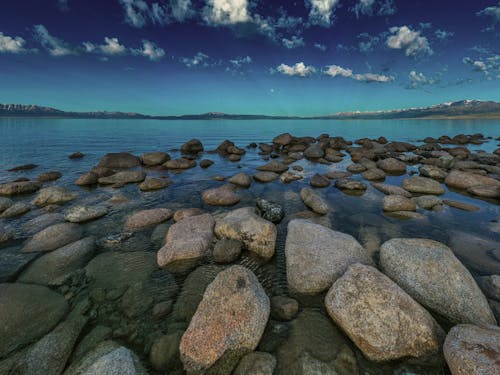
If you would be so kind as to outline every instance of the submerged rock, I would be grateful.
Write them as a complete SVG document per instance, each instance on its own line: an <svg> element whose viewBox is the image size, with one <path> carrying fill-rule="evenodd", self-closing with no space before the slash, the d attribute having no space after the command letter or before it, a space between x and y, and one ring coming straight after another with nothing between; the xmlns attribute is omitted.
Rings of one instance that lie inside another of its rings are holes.
<svg viewBox="0 0 500 375"><path fill-rule="evenodd" d="M39 192L37 196L32 203L37 206L41 206L55 204L62 204L70 201L76 198L77 194L63 187L57 186L52 186L43 189Z"/></svg>
<svg viewBox="0 0 500 375"><path fill-rule="evenodd" d="M199 208L187 208L185 209L181 209L176 211L173 216L173 221L178 222L182 220L187 217L195 216L200 215L205 213L207 212Z"/></svg>
<svg viewBox="0 0 500 375"><path fill-rule="evenodd" d="M21 202L16 202L0 214L0 218L11 218L23 215L31 210L31 206L28 204Z"/></svg>
<svg viewBox="0 0 500 375"><path fill-rule="evenodd" d="M314 187L321 188L328 187L330 184L330 182L328 178L319 174L316 173L311 179L310 181L310 185Z"/></svg>
<svg viewBox="0 0 500 375"><path fill-rule="evenodd" d="M271 300L271 314L274 319L285 321L289 321L293 319L297 314L299 309L299 305L297 300L289 297L281 296L274 296Z"/></svg>
<svg viewBox="0 0 500 375"><path fill-rule="evenodd" d="M448 206L456 208L462 210L471 212L480 210L480 207L476 206L463 202L448 200L447 201L446 199L442 202Z"/></svg>
<svg viewBox="0 0 500 375"><path fill-rule="evenodd" d="M359 264L355 264L350 266L343 276L338 279L330 289L325 299L326 308L330 316L346 333L367 358L373 361L387 361L410 357L416 358L434 355L439 352L444 337L444 333L432 316L392 281L373 267Z"/></svg>
<svg viewBox="0 0 500 375"><path fill-rule="evenodd" d="M220 263L229 263L233 262L239 258L242 250L242 243L239 241L234 239L222 238L216 244L213 251L213 255L215 262Z"/></svg>
<svg viewBox="0 0 500 375"><path fill-rule="evenodd" d="M87 221L94 220L106 215L108 213L108 209L104 206L74 206L67 211L64 217L66 221L74 223L86 222Z"/></svg>
<svg viewBox="0 0 500 375"><path fill-rule="evenodd" d="M168 220L172 217L172 211L166 208L156 208L154 209L143 210L135 213L128 217L123 229L125 232L130 231L136 231L144 229L148 227L156 225Z"/></svg>
<svg viewBox="0 0 500 375"><path fill-rule="evenodd" d="M81 186L88 186L97 184L99 176L96 173L92 172L87 172L79 177L75 182L76 185Z"/></svg>
<svg viewBox="0 0 500 375"><path fill-rule="evenodd" d="M368 188L367 187L363 182L352 179L347 178L343 178L335 181L335 187L336 187L341 190L358 191L364 191Z"/></svg>
<svg viewBox="0 0 500 375"><path fill-rule="evenodd" d="M233 373L235 375L246 375L251 374L268 375L272 375L276 366L276 360L273 355L269 353L261 352L253 352L244 356L239 363L237 367Z"/></svg>
<svg viewBox="0 0 500 375"><path fill-rule="evenodd" d="M233 266L219 273L212 283L208 286L198 307L180 343L180 355L186 372L207 370L223 357L226 361L226 371L230 372L242 355L256 348L262 336L270 314L270 304L269 299L256 277L251 271L241 266Z"/></svg>
<svg viewBox="0 0 500 375"><path fill-rule="evenodd" d="M192 168L196 166L196 161L183 158L179 158L181 159L176 159L170 160L163 164L167 169L175 169L173 170L180 169L188 169Z"/></svg>
<svg viewBox="0 0 500 375"><path fill-rule="evenodd" d="M254 173L253 177L256 181L264 183L273 181L274 180L280 177L280 175L274 172L259 172L255 174Z"/></svg>
<svg viewBox="0 0 500 375"><path fill-rule="evenodd" d="M15 280L16 276L35 258L36 258L37 254L31 253L21 253L18 247L8 247L10 248L5 248L0 251L0 283L2 283ZM1 235L1 228L0 230L0 237Z"/></svg>
<svg viewBox="0 0 500 375"><path fill-rule="evenodd" d="M13 205L14 203L11 199L4 197L0 197L0 213L1 213Z"/></svg>
<svg viewBox="0 0 500 375"><path fill-rule="evenodd" d="M37 181L21 181L17 182L13 182L5 183L0 185L0 196L11 196L27 194L31 194L37 191L41 188L42 184Z"/></svg>
<svg viewBox="0 0 500 375"><path fill-rule="evenodd" d="M160 178L146 178L139 186L140 190L143 191L151 191L163 189L167 187L172 184L172 181L168 179Z"/></svg>
<svg viewBox="0 0 500 375"><path fill-rule="evenodd" d="M412 194L404 189L398 186L381 183L373 182L371 182L371 185L376 189L387 195L399 195L403 196L407 198L411 198Z"/></svg>
<svg viewBox="0 0 500 375"><path fill-rule="evenodd" d="M67 223L60 223L48 227L37 233L29 240L25 244L21 251L26 253L31 252L45 252L54 250L80 239L83 233L82 228L75 224Z"/></svg>
<svg viewBox="0 0 500 375"><path fill-rule="evenodd" d="M249 187L251 184L251 180L250 176L246 173L242 172L235 175L229 179L229 182L235 185L242 187Z"/></svg>
<svg viewBox="0 0 500 375"><path fill-rule="evenodd" d="M101 177L97 180L99 184L108 185L115 185L119 186L124 185L130 183L138 183L143 181L146 177L146 173L142 171L121 171L106 177Z"/></svg>
<svg viewBox="0 0 500 375"><path fill-rule="evenodd" d="M48 182L57 180L62 177L62 174L60 172L54 171L48 171L50 172L45 172L41 174L37 177L37 180L41 182Z"/></svg>
<svg viewBox="0 0 500 375"><path fill-rule="evenodd" d="M161 336L156 339L152 345L149 359L155 370L164 372L171 368L175 367L178 363L180 367L180 356L179 347L183 332L181 331L176 331L176 332Z"/></svg>
<svg viewBox="0 0 500 375"><path fill-rule="evenodd" d="M301 188L300 195L305 205L315 212L321 215L327 214L329 210L329 207L327 203L317 192L310 188Z"/></svg>
<svg viewBox="0 0 500 375"><path fill-rule="evenodd" d="M474 233L455 230L449 231L449 240L451 249L460 260L470 268L480 275L487 275L496 274L500 275L500 259L493 256L493 252L498 249L498 241L496 241L492 238L482 237Z"/></svg>
<svg viewBox="0 0 500 375"><path fill-rule="evenodd" d="M237 204L241 199L239 195L235 193L234 188L230 185L224 185L224 186L207 190L203 192L202 197L203 200L206 204L214 206L231 206Z"/></svg>
<svg viewBox="0 0 500 375"><path fill-rule="evenodd" d="M256 169L260 171L266 171L270 172L281 173L287 171L289 167L286 165L278 161L274 160L262 166L258 166Z"/></svg>

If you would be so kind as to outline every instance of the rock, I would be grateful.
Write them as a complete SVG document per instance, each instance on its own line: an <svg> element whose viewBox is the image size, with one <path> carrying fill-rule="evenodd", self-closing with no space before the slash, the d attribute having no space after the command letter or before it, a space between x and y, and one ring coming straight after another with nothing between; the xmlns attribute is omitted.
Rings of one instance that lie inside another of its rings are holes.
<svg viewBox="0 0 500 375"><path fill-rule="evenodd" d="M36 181L22 181L18 182L11 182L5 183L0 185L0 196L11 196L27 194L31 194L39 190L42 186L40 182Z"/></svg>
<svg viewBox="0 0 500 375"><path fill-rule="evenodd" d="M500 302L500 275L493 275L489 276L484 276L479 278L478 281L479 285L486 296L486 297L494 299Z"/></svg>
<svg viewBox="0 0 500 375"><path fill-rule="evenodd" d="M462 210L471 212L474 211L479 211L480 209L480 207L465 203L466 202L461 202L450 200L443 200L443 203L451 207L453 207Z"/></svg>
<svg viewBox="0 0 500 375"><path fill-rule="evenodd" d="M344 179L339 179L335 181L335 187L336 187L341 190L356 191L364 191L368 188L367 187L363 182L348 178L342 178Z"/></svg>
<svg viewBox="0 0 500 375"><path fill-rule="evenodd" d="M403 196L407 198L411 198L412 194L409 192L398 186L380 183L375 182L371 182L371 186L372 186L376 189L387 195L399 195Z"/></svg>
<svg viewBox="0 0 500 375"><path fill-rule="evenodd" d="M468 189L474 186L483 185L491 185L496 186L500 185L500 182L490 177L479 175L474 173L464 172L456 170L452 170L447 176L444 182L447 186L458 189Z"/></svg>
<svg viewBox="0 0 500 375"><path fill-rule="evenodd" d="M25 375L36 375L40 374L49 375L58 375L62 373L73 349L75 343L82 329L86 322L86 318L80 317L76 318L60 323L54 330L46 335L28 350L27 354L13 367L13 373L17 373Z"/></svg>
<svg viewBox="0 0 500 375"><path fill-rule="evenodd" d="M126 152L122 152L120 153L109 153L104 156L99 162L97 166L107 168L113 169L117 168L121 169L122 168L131 168L139 166L141 161L138 157Z"/></svg>
<svg viewBox="0 0 500 375"><path fill-rule="evenodd" d="M167 153L163 152L150 152L142 154L140 158L142 163L146 166L155 166L160 165L164 163L170 159L170 157Z"/></svg>
<svg viewBox="0 0 500 375"><path fill-rule="evenodd" d="M377 362L395 360L407 357L418 358L438 354L445 334L431 315L392 281L373 267L359 264L354 264L332 285L325 299L326 308L330 316L345 332L368 359Z"/></svg>
<svg viewBox="0 0 500 375"><path fill-rule="evenodd" d="M17 281L30 284L52 285L55 282L62 282L66 276L80 268L84 267L94 254L95 248L95 238L91 237L87 237L79 241L72 243L42 256L33 261L21 275Z"/></svg>
<svg viewBox="0 0 500 375"><path fill-rule="evenodd" d="M383 199L383 210L391 212L392 211L416 211L416 205L415 201L400 195L386 195Z"/></svg>
<svg viewBox="0 0 500 375"><path fill-rule="evenodd" d="M438 207L442 207L443 203L443 202L440 198L433 195L425 195L414 198L415 203L420 207L424 209L431 210L438 206Z"/></svg>
<svg viewBox="0 0 500 375"><path fill-rule="evenodd" d="M269 353L261 352L253 352L244 356L239 363L233 374L236 375L258 374L259 375L272 375L276 366L276 360L273 355Z"/></svg>
<svg viewBox="0 0 500 375"><path fill-rule="evenodd" d="M266 182L270 182L280 177L280 175L274 172L259 172L255 174L254 173L253 177L256 181L266 183Z"/></svg>
<svg viewBox="0 0 500 375"><path fill-rule="evenodd" d="M96 166L92 168L90 172L95 173L99 179L101 177L106 177L116 173L116 171L112 169L104 167L102 167Z"/></svg>
<svg viewBox="0 0 500 375"><path fill-rule="evenodd" d="M82 235L82 229L78 225L70 223L61 223L59 224L55 224L44 229L36 234L29 240L25 244L21 251L26 253L33 252L45 252L54 250L76 241L80 239Z"/></svg>
<svg viewBox="0 0 500 375"><path fill-rule="evenodd" d="M432 179L424 177L417 176L413 176L406 179L404 179L402 185L404 189L412 193L425 194L440 195L445 193L445 189L441 185L440 183Z"/></svg>
<svg viewBox="0 0 500 375"><path fill-rule="evenodd" d="M230 263L236 261L240 256L242 249L242 243L239 241L234 239L222 238L214 245L213 255L215 262L220 263Z"/></svg>
<svg viewBox="0 0 500 375"><path fill-rule="evenodd" d="M32 203L37 206L42 206L54 204L63 204L68 202L76 198L77 194L62 187L56 186L52 186L43 189L39 192L37 196Z"/></svg>
<svg viewBox="0 0 500 375"><path fill-rule="evenodd" d="M17 276L37 255L32 253L28 254L20 252L18 247L8 247L10 248L5 248L0 251L0 283L8 282L14 280Z"/></svg>
<svg viewBox="0 0 500 375"><path fill-rule="evenodd" d="M231 154L228 156L228 160L233 161L231 162L236 162L241 160L241 155L235 154Z"/></svg>
<svg viewBox="0 0 500 375"><path fill-rule="evenodd" d="M412 219L416 219L420 220L425 218L425 216L419 213L411 211L392 211L390 212L386 212L387 215L394 218L406 220Z"/></svg>
<svg viewBox="0 0 500 375"><path fill-rule="evenodd" d="M256 199L256 204L260 212L260 215L266 220L270 221L274 223L278 223L282 220L285 215L283 208L278 204L259 198Z"/></svg>
<svg viewBox="0 0 500 375"><path fill-rule="evenodd" d="M271 300L271 314L273 318L279 320L283 321L287 321L292 320L296 316L298 312L299 306L298 302L294 299L289 297L281 296L274 296Z"/></svg>
<svg viewBox="0 0 500 375"><path fill-rule="evenodd" d="M0 227L0 244L7 242L13 239L14 237L14 232L13 230L8 228Z"/></svg>
<svg viewBox="0 0 500 375"><path fill-rule="evenodd" d="M108 209L104 206L75 206L68 210L65 214L64 219L69 222L76 223L84 222L96 219L104 216L108 213Z"/></svg>
<svg viewBox="0 0 500 375"><path fill-rule="evenodd" d="M321 215L327 214L329 210L329 207L326 201L316 192L312 189L308 188L301 188L300 195L305 205L315 212Z"/></svg>
<svg viewBox="0 0 500 375"><path fill-rule="evenodd" d="M44 182L48 182L57 180L62 177L62 174L60 172L54 171L48 171L50 172L45 172L41 174L37 177L37 180L43 183Z"/></svg>
<svg viewBox="0 0 500 375"><path fill-rule="evenodd" d="M388 159L379 160L377 163L377 167L384 171L385 172L392 175L401 175L405 173L406 173L406 164L403 162L394 158L386 158Z"/></svg>
<svg viewBox="0 0 500 375"><path fill-rule="evenodd" d="M290 171L286 171L288 172L285 172L279 176L281 181L284 183L289 183L298 180L303 179L303 176L300 175L292 172Z"/></svg>
<svg viewBox="0 0 500 375"><path fill-rule="evenodd" d="M331 170L332 171L328 171L323 175L326 177L330 179L335 179L347 178L353 175L351 174L353 173L343 171Z"/></svg>
<svg viewBox="0 0 500 375"><path fill-rule="evenodd" d="M168 179L156 178L148 178L142 182L139 186L140 190L143 191L151 191L163 189L167 187L172 184L172 181Z"/></svg>
<svg viewBox="0 0 500 375"><path fill-rule="evenodd" d="M87 186L97 184L99 176L96 173L92 172L88 172L79 177L75 182L76 185L81 186Z"/></svg>
<svg viewBox="0 0 500 375"><path fill-rule="evenodd" d="M251 180L250 176L246 173L242 172L235 175L229 179L229 182L233 184L238 186L248 188L251 184Z"/></svg>
<svg viewBox="0 0 500 375"><path fill-rule="evenodd" d="M0 214L0 218L11 218L23 215L31 210L31 206L28 204L21 202L16 202Z"/></svg>
<svg viewBox="0 0 500 375"><path fill-rule="evenodd" d="M10 284L0 284L0 320L2 323L0 326L0 357L3 357L17 349L22 347L38 339L50 331L64 316L67 312L68 306L64 298L60 295L43 286L16 283Z"/></svg>
<svg viewBox="0 0 500 375"><path fill-rule="evenodd" d="M310 185L314 187L321 188L327 187L331 184L330 183L329 179L324 176L321 175L316 173L311 179L310 181Z"/></svg>
<svg viewBox="0 0 500 375"><path fill-rule="evenodd" d="M421 176L441 180L445 179L448 173L443 169L437 166L431 165L424 165L418 168Z"/></svg>
<svg viewBox="0 0 500 375"><path fill-rule="evenodd" d="M207 159L204 159L200 161L200 167L204 169L208 168L209 167L215 163L211 160Z"/></svg>
<svg viewBox="0 0 500 375"><path fill-rule="evenodd" d="M180 345L180 353L184 368L187 372L194 371L202 371L211 367L220 359L224 357L228 360L227 369L229 373L242 355L256 348L264 332L270 313L270 304L269 299L256 277L250 270L241 266L232 266L218 274L214 280L207 288L193 318L183 336Z"/></svg>
<svg viewBox="0 0 500 375"><path fill-rule="evenodd" d="M80 359L86 354L100 343L110 338L112 334L111 328L101 325L97 325L89 331L91 332L86 333L84 337L80 340L73 352L70 362Z"/></svg>
<svg viewBox="0 0 500 375"><path fill-rule="evenodd" d="M157 208L153 209L143 210L135 213L128 217L123 229L125 232L130 231L136 231L144 229L161 223L168 220L172 217L172 211L166 208Z"/></svg>
<svg viewBox="0 0 500 375"><path fill-rule="evenodd" d="M205 213L207 212L203 210L198 208L189 208L185 209L181 209L176 211L173 216L173 221L178 222L182 220L187 217L195 216L200 215Z"/></svg>
<svg viewBox="0 0 500 375"><path fill-rule="evenodd" d="M481 185L471 186L467 191L472 194L475 195L485 198L489 198L498 199L500 198L500 184L496 185Z"/></svg>
<svg viewBox="0 0 500 375"><path fill-rule="evenodd" d="M276 228L274 224L262 218L255 213L255 209L251 207L244 207L229 212L218 220L215 226L215 233L218 238L228 238L238 240L242 242L248 250L264 258L270 258L274 255L277 232Z"/></svg>
<svg viewBox="0 0 500 375"><path fill-rule="evenodd" d="M166 238L165 245L157 252L157 262L160 267L164 267L175 262L182 261L190 261L202 258L207 252L212 241L215 222L213 218L209 213L195 216L188 217L172 225L169 229Z"/></svg>
<svg viewBox="0 0 500 375"><path fill-rule="evenodd" d="M13 205L14 203L11 199L3 197L0 197L0 213L1 213Z"/></svg>
<svg viewBox="0 0 500 375"><path fill-rule="evenodd" d="M417 239L399 238L390 240L382 244L380 252L380 262L385 274L393 280L419 303L445 317L454 324L461 323L496 324L495 319L486 299L469 272L453 254L450 248L445 245L435 241L426 239Z"/></svg>
<svg viewBox="0 0 500 375"><path fill-rule="evenodd" d="M64 215L61 213L47 213L36 217L30 220L24 224L21 228L23 236L31 236L53 224L60 223L64 221Z"/></svg>
<svg viewBox="0 0 500 375"><path fill-rule="evenodd" d="M181 145L181 152L184 154L196 154L202 152L203 152L204 148L201 142L197 139L193 139Z"/></svg>
<svg viewBox="0 0 500 375"><path fill-rule="evenodd" d="M486 237L482 237L474 233L455 230L451 230L449 233L449 240L451 249L460 260L469 268L473 270L480 275L500 274L500 263L499 259L492 256L493 252L498 248L498 241Z"/></svg>
<svg viewBox="0 0 500 375"><path fill-rule="evenodd" d="M319 144L313 144L304 150L304 157L308 158L309 159L315 159L322 158L325 154L324 150L322 148Z"/></svg>
<svg viewBox="0 0 500 375"><path fill-rule="evenodd" d="M155 304L152 309L152 314L153 318L157 320L161 319L165 317L172 312L173 302L172 300L168 300Z"/></svg>
<svg viewBox="0 0 500 375"><path fill-rule="evenodd" d="M150 294L146 293L145 288L145 284L141 282L134 284L129 286L121 298L121 309L126 317L130 319L136 319L141 316L144 316L152 306L154 302L154 298Z"/></svg>
<svg viewBox="0 0 500 375"><path fill-rule="evenodd" d="M272 142L276 145L281 146L285 146L289 145L292 141L293 140L293 136L289 133L284 133L275 137Z"/></svg>
<svg viewBox="0 0 500 375"><path fill-rule="evenodd" d="M282 163L275 160L272 161L264 165L257 167L256 169L260 171L265 171L270 172L281 173L286 171L290 168L288 166Z"/></svg>
<svg viewBox="0 0 500 375"><path fill-rule="evenodd" d="M121 171L107 177L101 177L97 180L99 184L108 185L115 185L119 186L124 185L130 183L138 183L143 181L146 177L146 173L142 171Z"/></svg>
<svg viewBox="0 0 500 375"><path fill-rule="evenodd" d="M335 280L342 275L350 264L358 263L372 264L370 257L364 248L351 236L302 219L296 219L289 222L285 248L287 281L291 290L301 294L317 294L329 288Z"/></svg>
<svg viewBox="0 0 500 375"><path fill-rule="evenodd" d="M153 343L149 357L151 363L154 369L158 371L166 371L170 368L177 367L176 365L180 366L180 356L179 347L183 332L181 331L176 331L176 332L158 337Z"/></svg>
<svg viewBox="0 0 500 375"><path fill-rule="evenodd" d="M453 375L470 375L493 374L498 373L500 352L500 327L491 325L482 327L469 324L462 324L454 327L449 331L444 344L444 355L449 368Z"/></svg>
<svg viewBox="0 0 500 375"><path fill-rule="evenodd" d="M386 174L383 170L376 168L371 168L361 174L364 179L369 180L381 180L385 179L386 175Z"/></svg>
<svg viewBox="0 0 500 375"><path fill-rule="evenodd" d="M80 159L84 157L85 155L81 152L75 152L71 154L68 157L68 158L73 160L78 159Z"/></svg>
<svg viewBox="0 0 500 375"><path fill-rule="evenodd" d="M179 158L181 159L176 159L170 160L163 164L167 169L171 169L175 170L180 169L188 169L192 168L196 166L196 161L183 158Z"/></svg>
<svg viewBox="0 0 500 375"><path fill-rule="evenodd" d="M31 170L36 168L39 166L36 164L25 164L23 165L17 166L7 170L9 171L7 172L15 172L20 171Z"/></svg>
<svg viewBox="0 0 500 375"><path fill-rule="evenodd" d="M220 187L207 190L203 192L202 197L205 204L213 206L231 206L237 204L241 199L239 195L235 193L234 188L230 185L225 185Z"/></svg>

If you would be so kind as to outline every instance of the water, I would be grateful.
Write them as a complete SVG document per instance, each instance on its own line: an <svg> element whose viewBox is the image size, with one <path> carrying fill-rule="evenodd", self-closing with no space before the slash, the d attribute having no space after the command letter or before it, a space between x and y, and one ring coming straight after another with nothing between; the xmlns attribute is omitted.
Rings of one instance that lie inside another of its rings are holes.
<svg viewBox="0 0 500 375"><path fill-rule="evenodd" d="M23 177L34 178L44 171L60 171L64 177L47 185L61 185L78 193L78 199L60 208L55 207L55 213L62 213L74 204L106 204L110 209L109 214L98 220L81 225L85 234L97 237L99 250L84 271L75 272L65 283L51 287L65 296L73 307L86 300L90 300L89 321L78 339L77 344L97 327L108 327L111 332L108 336L134 350L150 372L155 373L148 358L151 344L158 335L183 331L187 326L205 287L221 269L210 256L197 266L185 272L172 274L155 268L155 255L171 222L119 239L125 218L132 212L155 207L179 208L198 207L217 215L230 209L253 205L257 196L281 204L287 215L279 225L275 258L266 263L245 253L237 262L253 270L269 296L289 294L286 279L284 249L287 223L293 215L306 210L298 194L315 172L323 173L329 170L344 170L351 162L348 156L342 161L328 166L301 160L295 164L305 167L304 180L285 185L278 180L267 184L253 183L249 189L238 189L242 201L232 208L209 207L202 202L201 194L204 190L224 184L211 179L216 175L228 177L243 171L253 175L256 166L266 163L258 151L249 149L240 162L234 163L216 154L205 153L202 158L212 159L216 164L205 170L197 167L179 174L157 169L147 169L148 176L169 177L174 183L165 190L143 193L134 183L117 190L111 187L79 188L73 183L79 176L92 168L105 153L125 151L138 155L144 152L166 151L174 158L181 156L178 150L188 139L199 138L207 150L215 149L225 138L231 140L238 146L243 147L252 142L269 142L278 134L288 132L296 136L319 136L322 132L352 140L365 137L374 138L385 136L391 141L405 141L418 144L424 137L432 136L481 133L494 138L500 135L500 121L418 121L338 121L334 120L202 121L31 119L0 119L0 183ZM347 195L332 186L319 191L333 208L326 217L315 219L334 229L353 235L377 258L376 250L380 243L395 237L426 237L457 246L453 230L465 234L477 248L461 249L460 258L475 276L486 274L484 264L492 268L500 266L498 254L490 254L493 249L476 245L485 239L499 244L499 201L482 200L447 189L443 197L475 205L481 209L476 213L447 208L440 212L417 210L426 217L421 220L401 220L383 214L381 207L383 194L371 187L361 196ZM291 323L270 321L259 348L277 355L279 373L293 373L284 363L292 359L288 353L304 353L325 361L335 359L317 346L333 344L350 348L360 370L372 374L416 372L433 374L446 372L444 363L422 364L400 363L381 365L367 361L350 341L337 332L325 334L323 326L336 329L325 313L322 303L323 295L316 298L300 300L301 318ZM34 209L17 219L3 220L0 224L15 231L17 239L0 247L15 253L34 232L33 220L47 213L42 209ZM171 303L171 310L162 320L151 319L152 306L163 302ZM490 152L498 147L498 141L491 140L481 145L468 145L471 151L483 150ZM35 170L7 173L8 168L27 163L39 164ZM387 176L385 183L400 185L405 176ZM76 151L84 152L85 158L71 161L67 156ZM111 205L108 200L117 196L126 197L126 202ZM30 202L33 196L15 198L16 201ZM171 369L180 371L178 358L171 365ZM418 166L408 166L408 172L418 172ZM312 340L306 332L316 328Z"/></svg>

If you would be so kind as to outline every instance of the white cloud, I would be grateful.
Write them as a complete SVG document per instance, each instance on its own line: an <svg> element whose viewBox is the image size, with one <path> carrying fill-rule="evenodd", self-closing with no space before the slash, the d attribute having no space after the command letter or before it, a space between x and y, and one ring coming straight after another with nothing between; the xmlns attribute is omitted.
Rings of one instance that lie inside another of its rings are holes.
<svg viewBox="0 0 500 375"><path fill-rule="evenodd" d="M306 4L310 5L309 19L312 25L319 25L329 27L331 24L333 17L334 10L340 0L306 0Z"/></svg>
<svg viewBox="0 0 500 375"><path fill-rule="evenodd" d="M389 48L396 49L401 49L405 50L406 56L414 57L418 55L422 55L426 54L429 55L433 54L433 51L429 45L428 41L426 37L422 36L420 31L412 31L409 27L405 26L399 27L391 27L389 30L392 35L388 37L386 43Z"/></svg>
<svg viewBox="0 0 500 375"><path fill-rule="evenodd" d="M299 62L292 66L284 64L281 64L275 69L279 72L286 75L291 76L306 77L315 73L316 71L315 67L310 66L306 66L303 62Z"/></svg>
<svg viewBox="0 0 500 375"><path fill-rule="evenodd" d="M96 46L96 45L90 42L83 42L82 44L85 52L87 53L91 53L95 51L97 47Z"/></svg>
<svg viewBox="0 0 500 375"><path fill-rule="evenodd" d="M475 59L468 57L463 58L463 63L472 67L474 71L482 73L490 79L494 76L500 79L500 55L493 54L485 58Z"/></svg>
<svg viewBox="0 0 500 375"><path fill-rule="evenodd" d="M373 36L365 32L358 35L358 39L362 39L361 40L358 44L359 51L365 53L373 51L374 47L380 42L380 37L378 36Z"/></svg>
<svg viewBox="0 0 500 375"><path fill-rule="evenodd" d="M305 46L305 43L302 37L293 36L289 39L285 38L282 39L282 43L284 47L288 49L292 49L300 47Z"/></svg>
<svg viewBox="0 0 500 375"><path fill-rule="evenodd" d="M7 53L18 54L28 52L24 47L26 41L21 37L11 37L0 32L0 53Z"/></svg>
<svg viewBox="0 0 500 375"><path fill-rule="evenodd" d="M424 86L437 84L438 80L431 78L429 78L422 73L416 72L415 70L411 70L409 74L409 78L410 82L408 86L408 88L410 88L415 89Z"/></svg>
<svg viewBox="0 0 500 375"><path fill-rule="evenodd" d="M229 61L229 62L233 67L238 68L244 65L246 65L252 63L252 60L250 56L245 56L247 57L240 57L230 60Z"/></svg>
<svg viewBox="0 0 500 375"><path fill-rule="evenodd" d="M494 22L500 22L500 1L497 6L493 6L487 7L484 9L476 13L476 15L481 16L487 16L492 18Z"/></svg>
<svg viewBox="0 0 500 375"><path fill-rule="evenodd" d="M140 28L146 24L148 18L149 8L148 4L142 0L120 0L125 12L125 21L132 26Z"/></svg>
<svg viewBox="0 0 500 375"><path fill-rule="evenodd" d="M361 15L371 16L375 15L382 16L387 16L396 13L396 9L393 0L359 0L356 4L351 10L355 13L358 19Z"/></svg>
<svg viewBox="0 0 500 375"><path fill-rule="evenodd" d="M210 65L208 59L209 61L209 56L199 51L196 55L191 58L188 58L184 57L179 60L185 65L190 68L195 67L207 67Z"/></svg>
<svg viewBox="0 0 500 375"><path fill-rule="evenodd" d="M248 0L207 0L207 3L203 11L203 17L206 23L213 26L226 25L230 25L252 21L248 9Z"/></svg>
<svg viewBox="0 0 500 375"><path fill-rule="evenodd" d="M327 48L326 45L319 43L314 43L314 47L322 51L326 51Z"/></svg>
<svg viewBox="0 0 500 375"><path fill-rule="evenodd" d="M393 81L395 77L383 75L371 73L356 74L350 69L346 68L336 65L329 65L322 73L331 77L336 77L338 76L352 79L357 81L370 83L374 82L383 83L387 83Z"/></svg>
<svg viewBox="0 0 500 375"><path fill-rule="evenodd" d="M48 31L45 26L40 24L34 26L34 36L45 49L53 56L65 56L75 54L75 53L66 43L59 39L51 35Z"/></svg>
<svg viewBox="0 0 500 375"><path fill-rule="evenodd" d="M126 47L119 42L118 38L112 38L106 37L104 38L105 42L104 44L99 46L100 51L104 54L109 55L122 55L126 53Z"/></svg>
<svg viewBox="0 0 500 375"><path fill-rule="evenodd" d="M179 22L182 22L192 17L195 13L192 8L192 4L191 0L171 0L170 4L171 14L174 19Z"/></svg>
<svg viewBox="0 0 500 375"><path fill-rule="evenodd" d="M452 37L453 37L454 33L454 32L439 29L435 31L435 34L438 39L443 41Z"/></svg>
<svg viewBox="0 0 500 375"><path fill-rule="evenodd" d="M132 53L136 55L140 55L148 58L152 61L157 61L161 59L165 56L165 51L154 43L150 41L146 40L142 40L142 48L140 49L132 49Z"/></svg>

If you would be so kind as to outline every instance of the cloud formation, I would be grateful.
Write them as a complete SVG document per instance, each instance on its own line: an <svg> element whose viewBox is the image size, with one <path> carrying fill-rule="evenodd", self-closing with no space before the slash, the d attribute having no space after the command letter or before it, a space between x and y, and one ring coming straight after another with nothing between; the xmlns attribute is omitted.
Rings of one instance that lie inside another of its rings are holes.
<svg viewBox="0 0 500 375"><path fill-rule="evenodd" d="M379 16L388 16L396 13L396 8L394 4L394 0L359 0L356 4L351 10L355 13L358 19L361 15L370 16L376 15Z"/></svg>
<svg viewBox="0 0 500 375"><path fill-rule="evenodd" d="M439 29L435 31L435 34L438 39L442 41L446 40L454 36L454 32Z"/></svg>
<svg viewBox="0 0 500 375"><path fill-rule="evenodd" d="M173 21L182 22L193 17L195 13L192 8L192 4L191 0L172 0L165 4L160 2L154 2L150 5L143 0L119 0L124 12L124 16L125 22L134 27L141 28L149 23L156 25L163 26Z"/></svg>
<svg viewBox="0 0 500 375"><path fill-rule="evenodd" d="M284 47L288 49L292 49L300 47L305 46L305 43L303 38L301 37L293 36L289 39L285 38L282 39L282 43Z"/></svg>
<svg viewBox="0 0 500 375"><path fill-rule="evenodd" d="M47 28L43 25L39 24L34 26L33 30L33 34L36 40L48 51L50 55L59 57L60 56L66 56L76 54L76 52L69 47L67 43L66 43L60 39L53 36L48 32Z"/></svg>
<svg viewBox="0 0 500 375"><path fill-rule="evenodd" d="M432 85L437 84L438 80L431 78L429 78L422 73L419 73L414 70L411 70L408 77L409 79L409 83L407 87L407 88L414 89L421 88L424 86Z"/></svg>
<svg viewBox="0 0 500 375"><path fill-rule="evenodd" d="M203 18L207 24L215 26L224 25L230 25L252 21L248 9L248 0L207 0L207 3L203 11Z"/></svg>
<svg viewBox="0 0 500 375"><path fill-rule="evenodd" d="M312 66L308 66L303 63L304 62L300 62L293 65L292 66L282 63L275 69L279 72L285 75L291 76L304 77L310 76L316 72L316 69Z"/></svg>
<svg viewBox="0 0 500 375"><path fill-rule="evenodd" d="M396 49L401 49L405 51L406 56L413 57L420 55L432 55L433 52L426 37L422 36L420 31L413 31L407 26L403 26L399 27L391 27L389 30L392 35L387 38L386 44L389 48Z"/></svg>
<svg viewBox="0 0 500 375"><path fill-rule="evenodd" d="M7 53L18 54L28 52L24 47L26 41L21 37L11 37L0 32L0 53Z"/></svg>
<svg viewBox="0 0 500 375"><path fill-rule="evenodd" d="M360 82L373 83L385 83L392 82L395 77L378 74L370 73L356 74L350 69L341 67L337 65L329 65L322 73L331 77L338 77L338 76L352 79Z"/></svg>
<svg viewBox="0 0 500 375"><path fill-rule="evenodd" d="M157 61L161 59L165 56L165 51L154 43L150 41L144 39L142 42L142 48L140 49L132 49L132 54L137 55L143 56L148 58L152 61Z"/></svg>
<svg viewBox="0 0 500 375"><path fill-rule="evenodd" d="M201 52L198 52L191 58L184 57L180 58L180 62L182 63L189 68L198 67L206 67L210 66L209 60L209 56Z"/></svg>
<svg viewBox="0 0 500 375"><path fill-rule="evenodd" d="M326 51L327 49L326 45L319 43L314 43L314 47L322 51Z"/></svg>
<svg viewBox="0 0 500 375"><path fill-rule="evenodd" d="M491 55L486 57L475 59L468 57L463 58L462 62L467 65L471 66L474 71L483 73L486 77L490 80L494 78L500 78L500 55L496 54Z"/></svg>
<svg viewBox="0 0 500 375"><path fill-rule="evenodd" d="M326 27L330 26L333 20L334 16L334 9L338 4L340 0L306 0L306 4L310 7L309 18L309 22L313 25L318 25Z"/></svg>

